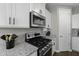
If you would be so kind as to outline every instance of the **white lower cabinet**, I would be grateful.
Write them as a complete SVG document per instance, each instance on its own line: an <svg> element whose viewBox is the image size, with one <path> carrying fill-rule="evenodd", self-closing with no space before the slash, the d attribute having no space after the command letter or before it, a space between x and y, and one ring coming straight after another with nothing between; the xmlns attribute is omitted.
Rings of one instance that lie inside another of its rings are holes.
<svg viewBox="0 0 79 59"><path fill-rule="evenodd" d="M79 37L72 37L72 50L79 51Z"/></svg>

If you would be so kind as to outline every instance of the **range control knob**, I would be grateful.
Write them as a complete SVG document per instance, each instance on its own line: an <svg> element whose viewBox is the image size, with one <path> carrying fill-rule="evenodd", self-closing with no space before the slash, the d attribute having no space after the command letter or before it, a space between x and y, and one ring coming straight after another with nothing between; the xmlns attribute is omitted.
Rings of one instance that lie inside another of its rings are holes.
<svg viewBox="0 0 79 59"><path fill-rule="evenodd" d="M48 47L43 47L46 49Z"/></svg>
<svg viewBox="0 0 79 59"><path fill-rule="evenodd" d="M49 46L48 44L47 47Z"/></svg>
<svg viewBox="0 0 79 59"><path fill-rule="evenodd" d="M44 51L44 48L41 49Z"/></svg>
<svg viewBox="0 0 79 59"><path fill-rule="evenodd" d="M51 44L53 43L49 43L49 45Z"/></svg>
<svg viewBox="0 0 79 59"><path fill-rule="evenodd" d="M39 53L43 52L41 51L40 49Z"/></svg>

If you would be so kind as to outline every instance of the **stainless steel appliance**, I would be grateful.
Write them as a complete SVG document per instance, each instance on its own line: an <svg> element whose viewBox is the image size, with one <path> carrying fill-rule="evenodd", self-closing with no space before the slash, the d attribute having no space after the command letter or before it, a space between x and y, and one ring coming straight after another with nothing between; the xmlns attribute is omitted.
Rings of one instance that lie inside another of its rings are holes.
<svg viewBox="0 0 79 59"><path fill-rule="evenodd" d="M45 27L45 17L34 11L31 11L30 14L30 27Z"/></svg>
<svg viewBox="0 0 79 59"><path fill-rule="evenodd" d="M41 36L30 37L30 35L26 33L25 36L25 41L37 47L38 48L37 52L37 56L51 56L52 54L52 41L51 40Z"/></svg>

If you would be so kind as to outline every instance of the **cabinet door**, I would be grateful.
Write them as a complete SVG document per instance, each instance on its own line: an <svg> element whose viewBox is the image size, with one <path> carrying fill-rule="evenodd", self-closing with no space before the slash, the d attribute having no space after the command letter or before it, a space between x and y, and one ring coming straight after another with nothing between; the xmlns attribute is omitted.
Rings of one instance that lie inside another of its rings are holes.
<svg viewBox="0 0 79 59"><path fill-rule="evenodd" d="M17 3L12 6L15 6L15 8L13 7L14 8L13 11L14 9L13 14L13 24L18 27L23 28L29 28L29 14L30 8L29 3ZM14 15L14 13L15 13L15 14Z"/></svg>
<svg viewBox="0 0 79 59"><path fill-rule="evenodd" d="M5 26L5 27L10 24L11 24L11 4L5 3L0 3L0 26Z"/></svg>
<svg viewBox="0 0 79 59"><path fill-rule="evenodd" d="M76 15L72 15L72 28L76 28L79 29L79 14L74 14Z"/></svg>
<svg viewBox="0 0 79 59"><path fill-rule="evenodd" d="M71 49L71 45L70 47L71 43L70 40L71 42L71 9L63 8L59 8L59 47L60 51L69 51Z"/></svg>
<svg viewBox="0 0 79 59"><path fill-rule="evenodd" d="M51 13L47 10L45 10L46 14L46 28L50 28L51 30Z"/></svg>
<svg viewBox="0 0 79 59"><path fill-rule="evenodd" d="M72 37L72 50L79 51L79 37Z"/></svg>
<svg viewBox="0 0 79 59"><path fill-rule="evenodd" d="M30 11L33 11L31 10L38 12L39 8L39 3L30 3Z"/></svg>
<svg viewBox="0 0 79 59"><path fill-rule="evenodd" d="M39 13L44 16L45 16L45 3L40 3L40 8Z"/></svg>
<svg viewBox="0 0 79 59"><path fill-rule="evenodd" d="M31 10L35 11L40 14L44 16L45 16L45 3L30 3L30 11L33 11Z"/></svg>

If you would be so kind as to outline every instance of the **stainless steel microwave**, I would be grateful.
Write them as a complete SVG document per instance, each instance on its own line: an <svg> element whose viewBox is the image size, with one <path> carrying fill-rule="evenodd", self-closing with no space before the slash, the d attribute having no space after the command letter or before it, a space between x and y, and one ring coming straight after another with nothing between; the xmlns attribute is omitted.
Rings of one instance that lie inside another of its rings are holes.
<svg viewBox="0 0 79 59"><path fill-rule="evenodd" d="M41 28L45 27L45 24L46 18L38 13L34 11L31 11L30 14L30 27L34 27Z"/></svg>

